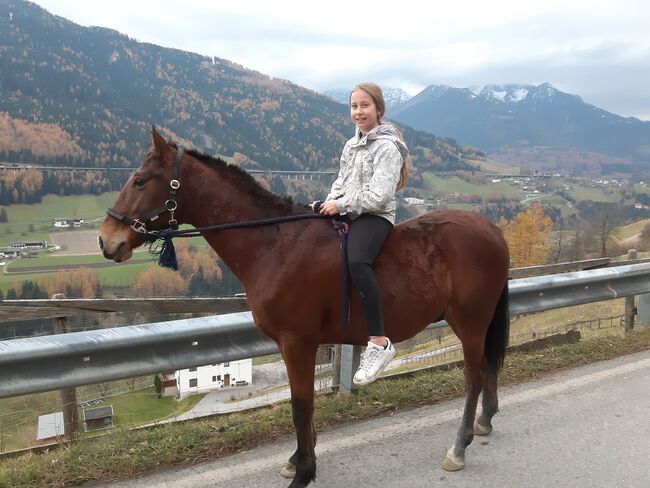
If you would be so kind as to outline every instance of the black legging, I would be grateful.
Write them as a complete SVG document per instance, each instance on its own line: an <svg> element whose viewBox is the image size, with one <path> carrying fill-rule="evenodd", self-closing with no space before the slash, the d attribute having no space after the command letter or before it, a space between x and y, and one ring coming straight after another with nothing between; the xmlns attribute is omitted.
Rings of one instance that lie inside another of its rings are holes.
<svg viewBox="0 0 650 488"><path fill-rule="evenodd" d="M393 227L389 221L379 216L368 214L363 214L350 223L348 239L348 262L351 277L358 291L366 321L369 336L384 336L384 330L383 309L379 287L372 270L372 265L384 242Z"/></svg>

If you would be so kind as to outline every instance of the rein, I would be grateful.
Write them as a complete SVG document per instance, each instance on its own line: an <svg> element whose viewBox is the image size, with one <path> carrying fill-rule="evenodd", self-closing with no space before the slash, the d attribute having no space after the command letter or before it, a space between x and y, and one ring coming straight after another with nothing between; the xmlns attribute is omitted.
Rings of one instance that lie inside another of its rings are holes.
<svg viewBox="0 0 650 488"><path fill-rule="evenodd" d="M179 174L184 150L182 146L178 149L173 170L168 199L158 208L140 217L133 219L123 215L111 208L107 209L106 213L120 222L130 227L134 231L144 235L149 245L150 253L158 255L158 265L178 271L178 263L172 239L176 237L196 237L207 231L220 231L229 229L258 227L308 219L331 219L334 228L341 238L341 248L343 255L343 314L341 320L341 327L347 328L349 321L349 295L350 285L349 272L347 262L347 236L349 229L349 224L343 220L333 219L329 216L316 213L290 215L256 220L218 224L190 229L179 229L178 221L174 217L174 213L178 206L176 199L177 192L180 188ZM147 230L146 225L156 220L166 212L170 212L170 218L167 229L161 230ZM155 246L158 240L163 241L159 251Z"/></svg>

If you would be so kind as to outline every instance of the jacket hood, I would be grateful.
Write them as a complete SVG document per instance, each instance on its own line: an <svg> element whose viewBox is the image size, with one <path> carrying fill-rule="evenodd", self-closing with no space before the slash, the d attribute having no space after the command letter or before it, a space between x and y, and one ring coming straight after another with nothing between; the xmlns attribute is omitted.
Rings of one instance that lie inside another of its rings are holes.
<svg viewBox="0 0 650 488"><path fill-rule="evenodd" d="M357 128L356 131L356 135L357 143L361 142L364 136L368 142L379 138L392 140L397 146L404 161L408 156L408 148L402 139L397 129L391 124L382 123L365 134Z"/></svg>

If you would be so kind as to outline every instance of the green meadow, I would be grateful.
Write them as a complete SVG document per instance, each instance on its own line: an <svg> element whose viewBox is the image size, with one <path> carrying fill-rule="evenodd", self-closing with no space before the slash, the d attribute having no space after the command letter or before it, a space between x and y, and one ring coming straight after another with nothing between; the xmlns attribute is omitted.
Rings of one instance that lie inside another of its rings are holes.
<svg viewBox="0 0 650 488"><path fill-rule="evenodd" d="M628 225L622 226L617 229L617 237L621 240L629 238L642 232L647 225L650 225L650 219L644 219Z"/></svg>
<svg viewBox="0 0 650 488"><path fill-rule="evenodd" d="M476 185L468 182L456 176L448 177L443 177L437 176L431 173L425 173L423 176L425 188L435 193L456 193L468 195L479 195L484 196L490 194L500 193L508 197L517 198L521 197L522 193L516 188L504 180L497 183L489 183L485 185Z"/></svg>
<svg viewBox="0 0 650 488"><path fill-rule="evenodd" d="M607 191L603 188L595 187L573 187L566 192L576 201L589 200L596 202L614 203L619 202L621 198L621 194L619 190Z"/></svg>
<svg viewBox="0 0 650 488"><path fill-rule="evenodd" d="M91 220L104 218L106 209L113 204L118 194L117 192L108 192L100 195L81 195L71 196L45 195L41 203L31 204L17 204L3 207L7 210L8 222L0 224L0 247L8 246L12 241L23 240L49 240L50 232L66 232L66 230L57 230L51 225L54 218L78 219Z"/></svg>

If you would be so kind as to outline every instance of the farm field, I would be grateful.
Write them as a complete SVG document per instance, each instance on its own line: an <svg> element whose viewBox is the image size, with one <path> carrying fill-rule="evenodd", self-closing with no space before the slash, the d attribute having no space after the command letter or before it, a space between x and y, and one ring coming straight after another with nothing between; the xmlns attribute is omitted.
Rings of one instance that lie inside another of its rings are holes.
<svg viewBox="0 0 650 488"><path fill-rule="evenodd" d="M645 183L639 183L634 185L634 189L637 193L650 194L650 186Z"/></svg>
<svg viewBox="0 0 650 488"><path fill-rule="evenodd" d="M4 267L0 276L0 289L6 294L7 290L12 287L19 290L22 281L27 280L38 282L45 280L53 280L60 269L73 269L81 267L96 268L103 287L125 287L130 285L133 276L144 271L156 265L150 255L145 251L140 251L135 253L132 259L123 263L116 263L107 260L100 254L72 256L43 255L36 258L13 260Z"/></svg>
<svg viewBox="0 0 650 488"><path fill-rule="evenodd" d="M646 226L650 224L650 219L645 219L631 224L619 227L617 231L617 236L620 240L624 240L629 239L639 234L643 231Z"/></svg>
<svg viewBox="0 0 650 488"><path fill-rule="evenodd" d="M620 191L616 190L604 190L603 188L589 187L573 187L566 192L577 201L586 200L590 200L596 202L615 203L620 201L621 197Z"/></svg>
<svg viewBox="0 0 650 488"><path fill-rule="evenodd" d="M471 195L484 195L496 193L501 193L509 197L516 198L521 197L521 192L510 184L504 181L483 186L469 183L456 176L445 178L437 176L431 173L424 173L424 180L425 187L432 192L445 193L457 193Z"/></svg>
<svg viewBox="0 0 650 488"><path fill-rule="evenodd" d="M498 174L514 174L518 173L519 169L509 165L492 160L488 160L482 161L470 161L469 160L470 164L476 165L481 172L491 173Z"/></svg>
<svg viewBox="0 0 650 488"><path fill-rule="evenodd" d="M117 196L117 192L108 192L100 195L81 195L71 196L45 195L41 203L31 204L18 204L7 206L8 222L0 224L0 247L8 246L12 241L27 240L49 240L49 234L55 231L51 220L55 218L82 219L87 220L104 219L106 208L113 204ZM56 233L66 233L66 230L57 230ZM30 232L30 224L35 231Z"/></svg>

